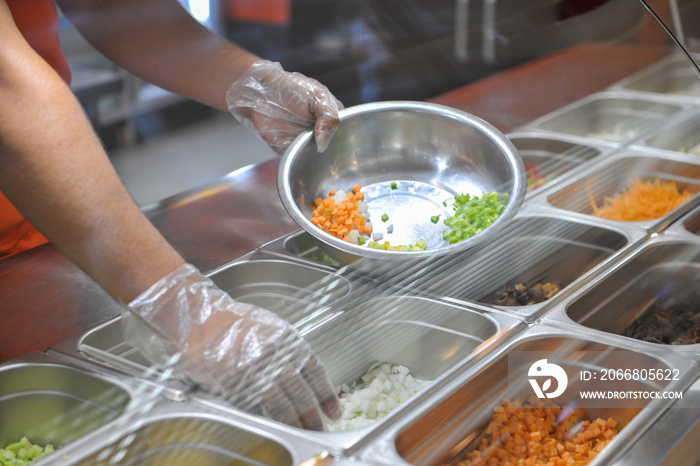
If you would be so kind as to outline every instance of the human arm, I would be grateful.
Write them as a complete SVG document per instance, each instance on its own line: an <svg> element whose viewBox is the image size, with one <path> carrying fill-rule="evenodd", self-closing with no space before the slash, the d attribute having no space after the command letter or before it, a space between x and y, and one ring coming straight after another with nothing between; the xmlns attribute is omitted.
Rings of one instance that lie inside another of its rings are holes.
<svg viewBox="0 0 700 466"><path fill-rule="evenodd" d="M314 80L298 73L285 72L279 65L265 61L227 41L200 24L175 0L58 0L59 4L66 15L87 40L109 59L149 82L168 90L223 110L229 110L252 131L256 132L280 155L296 136L305 129L313 128L321 152L325 149L338 124L337 112L342 106L326 87Z"/></svg>
<svg viewBox="0 0 700 466"><path fill-rule="evenodd" d="M124 188L78 103L65 83L29 46L16 28L6 4L3 0L0 21L0 115L0 189L31 223L41 231L71 259L97 281L112 297L128 302L164 275L175 269L184 262L141 213Z"/></svg>
<svg viewBox="0 0 700 466"><path fill-rule="evenodd" d="M5 1L0 0L0 93L0 189L16 207L70 259L90 276L116 300L133 304L132 309L138 313L137 300L162 279L186 267L184 260L157 231L126 192L80 106L68 87L50 67L31 49L15 26ZM276 317L237 302L220 291L216 308L199 308L189 302L177 309L164 305L150 311L149 323L167 340L172 351L182 353L183 366L193 381L209 389L216 389L222 376L234 379L241 374L250 374L258 362L253 353L246 361L237 348L222 342L216 348L232 353L229 358L242 364L225 367L239 372L225 372L208 358L207 344L217 338L224 329L241 329L251 336L251 327L257 330L260 353L268 354L284 348L264 337L278 331L288 334L291 342L303 349L303 339L291 332L289 324ZM310 358L284 366L286 377L298 383L315 359ZM198 320L195 331L183 335L172 327L179 311ZM319 383L323 388L324 398L330 389L322 369L309 381L312 387ZM209 361L208 371L188 372L193 366L190 361ZM278 378L256 379L272 389L280 385ZM314 427L319 424L313 414L296 420ZM300 402L292 392L288 399L282 400L283 406L298 406ZM170 292L180 290L185 283L171 281ZM240 386L223 386L223 390L249 388ZM208 313L218 316L212 319L202 318ZM288 410L277 415L292 416ZM205 281L196 274L192 280ZM309 400L307 391L302 400Z"/></svg>

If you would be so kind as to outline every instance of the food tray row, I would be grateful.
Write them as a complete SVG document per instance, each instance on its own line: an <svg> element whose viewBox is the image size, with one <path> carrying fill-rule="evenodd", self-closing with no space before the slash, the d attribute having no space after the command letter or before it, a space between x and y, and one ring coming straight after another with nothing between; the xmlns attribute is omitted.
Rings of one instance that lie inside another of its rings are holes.
<svg viewBox="0 0 700 466"><path fill-rule="evenodd" d="M369 427L344 432L322 433L293 429L296 434L314 441L335 452L345 452L354 450L414 404L419 403L466 366L473 364L484 356L502 340L526 325L520 319L498 312L486 312L448 301L418 295L396 294L393 288L385 290L362 280L355 280L303 261L292 261L258 252L212 273L211 278L237 300L267 307L292 323L301 333L325 365L331 381L338 386L358 381L373 363L385 361L409 367L414 377L431 382L422 392L397 408L381 421ZM124 340L120 317L91 331L79 338L53 347L54 351L91 364L95 364L153 382L160 374L148 372L148 361ZM171 399L187 400L225 410L231 409L217 398L201 393L175 392L170 385L168 394ZM292 429L267 420L272 428Z"/></svg>
<svg viewBox="0 0 700 466"><path fill-rule="evenodd" d="M503 379L503 355L509 347L519 351L555 351L563 347L569 351L605 351L611 348L625 348L632 356L646 358L644 344L577 322L557 326L548 320L562 306L569 305L580 292L572 292L528 330L521 317L504 307L488 312L489 306L468 306L468 301L428 298L430 291L412 296L401 294L380 296L370 300L365 297L379 288L372 281L354 280L350 270L337 270L318 261L311 240L297 233L267 245L263 249L212 274L212 279L238 299L257 304L277 304L276 311L296 324L325 363L334 383L348 383L358 378L373 361L384 360L405 364L418 377L434 381L419 395L371 427L354 432L326 433L307 432L251 416L264 432L272 432L294 445L296 440L316 445L319 451L330 451L337 455L355 454L370 463L398 464L398 460L429 464L444 452L445 443L436 444L428 460L409 449L411 433L423 431L424 426L417 415L433 405L437 411L448 409L440 402L459 385L479 383L470 381L484 370L497 374L482 377ZM136 351L124 343L119 322L115 320L86 334L77 342L69 342L66 346L79 349L70 356L84 359L90 364L104 364L142 378L134 369L146 370L145 363ZM567 220L581 229L571 242L577 245L587 243L580 237L603 238L603 248L590 238L587 244L594 250L611 250L607 237L613 231L623 249L638 236L620 230L608 230L577 221ZM650 423L648 411L635 408L621 416L614 412L628 433L613 445L626 445ZM205 395L194 393L177 397L189 406L214 410L226 418L240 416L239 412ZM694 362L686 356L664 359L662 367L675 367L684 374L682 385L695 377ZM313 305L320 310L312 320L299 317L309 315L309 304L317 302L316 284L322 283L328 306ZM481 414L483 419L493 408L493 401L520 393L501 392L495 389L512 390L506 385L494 385L493 397ZM380 455L367 441L388 436L396 441L379 443L384 447L395 445ZM485 404L483 400L469 398L461 401L466 411ZM539 225L545 223L540 215L525 211L521 218ZM628 257L624 255L599 274L606 276ZM546 228L550 244L560 229ZM457 397L484 391L464 388ZM580 250L569 250L565 255L580 256ZM364 295L362 299L352 299L353 291ZM623 449L610 445L611 452ZM396 291L393 287L378 294ZM472 428L483 428L483 422ZM488 250L483 257L492 256Z"/></svg>
<svg viewBox="0 0 700 466"><path fill-rule="evenodd" d="M32 443L44 446L50 444L57 448L55 452L33 464L94 466L100 464L141 465L277 465L292 466L316 455L319 448L298 438L291 442L236 414L224 416L200 406L194 409L190 403L170 401L162 395L157 385L146 385L110 372L75 364L64 359L43 353L30 353L0 366L0 443L7 446L25 435Z"/></svg>
<svg viewBox="0 0 700 466"><path fill-rule="evenodd" d="M525 205L513 221L500 232L488 243L451 256L436 257L418 264L396 265L388 272L381 273L378 277L370 275L372 270L349 268L337 269L341 276L371 276L373 287L378 283L404 293L409 289L416 293L493 312L500 312L530 320L544 312L558 301L565 298L571 291L646 238L644 231L623 224L602 226L594 219ZM281 257L323 261L323 257L307 234L300 232L265 245L265 251ZM550 298L533 296L530 300L512 300L512 292L518 284L537 284L554 283L559 291Z"/></svg>
<svg viewBox="0 0 700 466"><path fill-rule="evenodd" d="M374 361L402 364L428 383L419 393L370 427L338 433L309 432L242 412L176 382L163 383L144 358L124 341L119 318L41 354L0 365L0 409L7 420L0 441L13 442L20 431L31 435L36 443L59 443L65 464L93 464L118 458L122 464L148 464L145 459L175 461L173 451L182 452L177 461L199 464L297 464L327 450L341 463L351 456L354 464L454 464L482 433L489 416L504 398L524 397L526 375L509 385L507 358L512 353L536 351L560 354L558 361L573 376L582 366L605 368L614 364L609 355L623 353L631 360L652 368L677 370L682 377L656 388L684 390L697 378L697 345L668 346L620 335L627 327L653 310L649 303L658 301L661 308L696 298L692 273L700 264L700 215L696 207L700 171L693 155L672 145L674 130L683 146L691 146L698 103L692 92L660 91L649 76L682 67L671 58L607 90L546 116L509 135L527 163L535 165L546 182L528 194L524 207L512 224L489 243L454 257L439 258L378 275L371 270L351 269L334 264L317 249L309 236L300 231L275 241L211 274L213 280L237 299L267 307L295 324L324 362L335 384L355 382ZM610 222L591 215L591 204L622 189L633 175L672 179L695 196L666 217L648 222ZM670 401L591 408L585 415L616 418L622 430L596 462L618 457L664 413ZM513 305L508 296L518 284L557 282L559 291L538 303ZM60 426L43 432L32 430L39 419L58 418ZM595 360L567 359L567 354L602 354Z"/></svg>

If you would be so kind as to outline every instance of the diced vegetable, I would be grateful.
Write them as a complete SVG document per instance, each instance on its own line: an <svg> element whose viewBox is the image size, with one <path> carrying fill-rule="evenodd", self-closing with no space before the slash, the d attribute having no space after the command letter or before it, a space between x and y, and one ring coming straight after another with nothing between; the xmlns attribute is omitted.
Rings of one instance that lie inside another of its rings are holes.
<svg viewBox="0 0 700 466"><path fill-rule="evenodd" d="M363 201L364 197L360 185L356 184L350 193L345 193L341 191L331 190L325 199L318 198L314 200L311 222L326 232L338 238L356 244L362 235L369 235L372 231L371 226L367 221L367 208Z"/></svg>
<svg viewBox="0 0 700 466"><path fill-rule="evenodd" d="M309 256L310 259L325 263L337 267L341 267L341 264L331 258L321 251L317 250L312 252Z"/></svg>
<svg viewBox="0 0 700 466"><path fill-rule="evenodd" d="M481 198L467 194L463 194L455 197L453 208L455 212L453 216L449 217L443 221L448 228L443 231L443 239L447 241L451 244L461 241L481 232L498 218L505 206L498 193L484 193Z"/></svg>
<svg viewBox="0 0 700 466"><path fill-rule="evenodd" d="M467 459L459 463L460 466L497 464L554 465L585 464L592 460L618 433L617 422L612 417L606 420L598 418L594 421L582 420L576 411L560 421L558 419L563 410L550 400L542 400L532 396L523 406L518 399L511 401L505 399L502 406L496 407L478 449L469 453Z"/></svg>
<svg viewBox="0 0 700 466"><path fill-rule="evenodd" d="M389 217L388 214L384 213L383 215L382 213L381 220L384 222L388 221Z"/></svg>
<svg viewBox="0 0 700 466"><path fill-rule="evenodd" d="M391 189L393 190L397 189L397 182L392 182L391 185Z"/></svg>
<svg viewBox="0 0 700 466"><path fill-rule="evenodd" d="M636 176L621 193L604 199L603 206L599 208L596 204L590 191L590 187L586 184L589 199L595 216L612 220L629 221L641 221L657 219L669 213L691 198L693 194L687 191L679 192L674 180L665 181L658 179L643 181Z"/></svg>
<svg viewBox="0 0 700 466"><path fill-rule="evenodd" d="M345 384L338 388L340 401L343 411L340 419L327 426L329 431L342 431L365 427L387 415L394 408L408 399L430 382L414 378L407 367L399 365L392 365L388 363L374 363L362 377L360 383L355 382L349 386Z"/></svg>
<svg viewBox="0 0 700 466"><path fill-rule="evenodd" d="M54 452L55 450L54 446L49 444L44 447L31 443L25 435L19 441L11 444L0 450L0 465L5 466L22 466L30 464Z"/></svg>
<svg viewBox="0 0 700 466"><path fill-rule="evenodd" d="M440 215L433 215L435 216L431 216L430 219L432 223L436 224L439 220Z"/></svg>
<svg viewBox="0 0 700 466"><path fill-rule="evenodd" d="M527 193L533 190L543 186L550 182L556 178L556 174L549 174L548 176L544 176L540 174L538 165L533 164L527 164L526 169L528 178L527 179ZM568 171L568 167L566 167L565 171Z"/></svg>
<svg viewBox="0 0 700 466"><path fill-rule="evenodd" d="M381 249L391 251L411 252L425 250L427 249L427 242L423 239L419 239L415 244L411 245L406 245L392 246L388 240L382 243L375 241L371 241L366 245L370 248L375 249Z"/></svg>

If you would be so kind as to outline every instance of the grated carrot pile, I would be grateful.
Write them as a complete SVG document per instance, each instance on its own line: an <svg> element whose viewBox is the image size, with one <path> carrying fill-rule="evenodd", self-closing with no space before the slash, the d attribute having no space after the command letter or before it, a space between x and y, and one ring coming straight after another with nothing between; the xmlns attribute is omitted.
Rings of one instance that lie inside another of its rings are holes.
<svg viewBox="0 0 700 466"><path fill-rule="evenodd" d="M593 199L589 189L588 194L595 216L612 220L629 221L643 221L659 218L669 213L692 197L692 193L687 191L679 192L674 180L664 181L658 179L643 181L635 177L624 191L612 197L605 197L602 207L598 207Z"/></svg>
<svg viewBox="0 0 700 466"><path fill-rule="evenodd" d="M612 417L605 420L599 418L595 421L579 420L577 416L572 414L557 423L557 418L563 410L549 400L542 400L533 396L522 406L520 400L504 400L503 405L496 407L486 430L486 436L482 440L479 449L471 452L466 460L459 463L460 466L473 465L545 465L549 466L582 465L591 461L618 433L617 422Z"/></svg>
<svg viewBox="0 0 700 466"><path fill-rule="evenodd" d="M363 234L368 235L372 233L372 228L358 210L358 201L364 200L364 195L361 191L361 186L357 183L343 201L337 202L334 198L337 190L331 190L325 199L317 198L314 201L314 209L312 212L311 222L326 232L340 239L347 241L351 241L349 235L352 230L356 230L361 235Z"/></svg>

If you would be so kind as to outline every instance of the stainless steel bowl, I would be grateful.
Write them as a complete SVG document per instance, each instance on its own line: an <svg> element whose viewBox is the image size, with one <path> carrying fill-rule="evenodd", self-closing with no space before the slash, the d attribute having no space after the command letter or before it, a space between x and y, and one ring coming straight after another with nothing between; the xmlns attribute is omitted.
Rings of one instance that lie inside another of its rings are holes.
<svg viewBox="0 0 700 466"><path fill-rule="evenodd" d="M522 159L511 142L493 126L472 115L440 105L417 102L380 102L356 106L340 111L340 125L327 150L319 154L310 131L299 136L287 150L280 163L277 180L280 197L286 210L301 227L312 235L321 249L335 260L347 264L361 258L392 260L415 259L450 253L469 248L491 237L513 218L522 204L526 190L526 175ZM393 244L412 244L423 238L428 244L427 250L411 252L377 250L344 241L324 232L310 221L313 199L325 198L332 189L348 191L357 183L362 186L374 231L384 233L383 240ZM480 233L451 245L442 239L443 221L433 224L429 218L438 214L442 220L452 213L449 202L457 195L464 193L480 196L490 192L508 194L508 201L499 218ZM390 219L383 223L380 217L386 213ZM388 233L387 225L393 225L393 233ZM396 182L396 189L391 189L391 182Z"/></svg>

